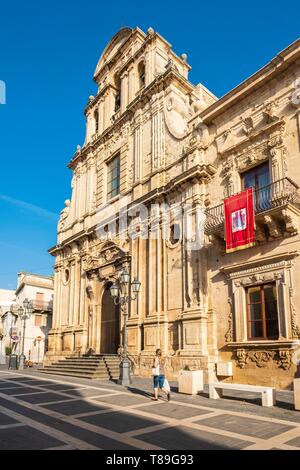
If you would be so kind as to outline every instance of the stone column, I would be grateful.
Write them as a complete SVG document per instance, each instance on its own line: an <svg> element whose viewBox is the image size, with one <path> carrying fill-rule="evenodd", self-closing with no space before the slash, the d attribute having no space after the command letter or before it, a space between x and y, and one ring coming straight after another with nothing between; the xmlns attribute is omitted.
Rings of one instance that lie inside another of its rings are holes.
<svg viewBox="0 0 300 470"><path fill-rule="evenodd" d="M76 262L73 258L70 264L70 271L69 292L69 306L68 325L70 326L74 324L74 305L75 285L75 268Z"/></svg>
<svg viewBox="0 0 300 470"><path fill-rule="evenodd" d="M122 75L121 80L121 112L123 113L125 111L128 104L128 72L126 72Z"/></svg>
<svg viewBox="0 0 300 470"><path fill-rule="evenodd" d="M81 218L86 214L87 210L86 200L87 190L87 167L85 164L81 169L81 182L80 201L80 212L79 217Z"/></svg>
<svg viewBox="0 0 300 470"><path fill-rule="evenodd" d="M82 183L82 165L80 162L77 166L77 172L78 176L77 181L77 195L76 200L77 198L76 204L77 208L76 209L76 218L80 219L82 214L82 196L83 192Z"/></svg>
<svg viewBox="0 0 300 470"><path fill-rule="evenodd" d="M147 255L148 261L148 272L147 274L148 284L147 288L148 292L148 303L147 314L151 316L154 312L155 306L154 300L155 292L155 277L154 279L155 271L155 250L156 240L152 238L151 233L150 233L147 241L148 243L148 251Z"/></svg>
<svg viewBox="0 0 300 470"><path fill-rule="evenodd" d="M59 295L60 279L60 265L56 264L54 267L54 289L53 302L52 323L52 327L55 328L60 325L59 324L59 315L58 308L60 301Z"/></svg>
<svg viewBox="0 0 300 470"><path fill-rule="evenodd" d="M158 114L156 110L153 110L152 120L151 131L152 151L152 171L154 171L158 169L160 164L159 160L158 145Z"/></svg>
<svg viewBox="0 0 300 470"><path fill-rule="evenodd" d="M88 144L91 140L91 136L92 136L94 132L93 125L93 118L91 110L89 110L86 116L86 140Z"/></svg>
<svg viewBox="0 0 300 470"><path fill-rule="evenodd" d="M300 151L300 79L298 79L300 78L296 79L293 85L294 85L294 91L291 96L290 98L290 102L292 106L296 109L296 113L295 115L297 123L298 139L298 147Z"/></svg>
<svg viewBox="0 0 300 470"><path fill-rule="evenodd" d="M77 204L78 206L77 198L77 194L78 178L76 170L73 170L73 176L71 185L72 189L71 209L71 214L70 221L73 222L77 217Z"/></svg>
<svg viewBox="0 0 300 470"><path fill-rule="evenodd" d="M135 90L134 88L135 84L134 85L135 78L134 73L134 69L132 66L128 71L128 101L131 102L135 97Z"/></svg>
<svg viewBox="0 0 300 470"><path fill-rule="evenodd" d="M104 130L108 127L110 123L110 119L111 115L110 108L109 95L107 91L104 93L103 100L103 124Z"/></svg>
<svg viewBox="0 0 300 470"><path fill-rule="evenodd" d="M236 335L235 342L243 342L247 341L247 326L246 315L243 313L246 312L246 302L244 293L244 289L240 281L233 281L232 289L234 300L235 324L235 329Z"/></svg>
<svg viewBox="0 0 300 470"><path fill-rule="evenodd" d="M132 239L132 244L131 242L132 250L132 259L131 274L131 278L138 277L139 273L139 246L140 238L138 237L134 239ZM131 302L128 308L129 317L127 318L136 318L138 315L138 299L135 301Z"/></svg>
<svg viewBox="0 0 300 470"><path fill-rule="evenodd" d="M134 135L134 182L135 182L139 181L142 177L142 149L141 128L141 118L140 111L135 122L136 125Z"/></svg>
<svg viewBox="0 0 300 470"><path fill-rule="evenodd" d="M99 101L98 111L99 115L99 136L104 130L104 100L102 96Z"/></svg>
<svg viewBox="0 0 300 470"><path fill-rule="evenodd" d="M73 324L77 326L80 324L80 306L81 284L81 259L79 254L76 254L76 256L74 262L75 266L74 267L74 288L75 292L74 293L74 309Z"/></svg>
<svg viewBox="0 0 300 470"><path fill-rule="evenodd" d="M278 321L279 335L279 339L287 339L293 332L289 331L287 319L288 312L290 311L289 304L289 290L286 284L283 274L279 273L276 279L276 287L278 298Z"/></svg>

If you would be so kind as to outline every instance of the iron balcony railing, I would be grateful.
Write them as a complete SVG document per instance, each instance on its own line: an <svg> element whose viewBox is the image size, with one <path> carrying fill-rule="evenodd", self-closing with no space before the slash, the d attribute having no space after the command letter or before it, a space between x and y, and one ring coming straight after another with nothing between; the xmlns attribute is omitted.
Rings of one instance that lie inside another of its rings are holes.
<svg viewBox="0 0 300 470"><path fill-rule="evenodd" d="M258 188L254 189L253 194L254 209L255 215L271 209L281 207L287 204L291 204L296 206L300 206L300 197L298 192L299 186L289 178L287 177L271 183L271 184ZM205 210L206 216L205 229L208 233L223 227L224 221L224 204L223 203Z"/></svg>
<svg viewBox="0 0 300 470"><path fill-rule="evenodd" d="M52 301L47 301L31 300L31 303L34 310L48 311L52 311L53 303Z"/></svg>

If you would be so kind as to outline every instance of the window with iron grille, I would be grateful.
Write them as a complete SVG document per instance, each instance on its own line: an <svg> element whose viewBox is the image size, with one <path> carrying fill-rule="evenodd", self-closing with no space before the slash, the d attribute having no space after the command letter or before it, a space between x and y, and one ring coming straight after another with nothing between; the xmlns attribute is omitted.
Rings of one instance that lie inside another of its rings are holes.
<svg viewBox="0 0 300 470"><path fill-rule="evenodd" d="M112 198L120 193L120 157L119 153L116 157L107 164L107 200L111 199Z"/></svg>

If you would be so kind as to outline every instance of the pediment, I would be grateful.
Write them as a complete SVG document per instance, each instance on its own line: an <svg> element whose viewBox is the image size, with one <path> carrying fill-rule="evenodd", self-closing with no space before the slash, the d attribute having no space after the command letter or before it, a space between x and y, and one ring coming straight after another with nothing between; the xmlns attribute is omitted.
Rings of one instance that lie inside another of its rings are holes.
<svg viewBox="0 0 300 470"><path fill-rule="evenodd" d="M117 51L123 44L125 42L132 32L131 28L125 27L127 28L123 28L113 37L104 50L98 62L94 75L95 78L99 72L105 64L109 62L112 57L114 56Z"/></svg>

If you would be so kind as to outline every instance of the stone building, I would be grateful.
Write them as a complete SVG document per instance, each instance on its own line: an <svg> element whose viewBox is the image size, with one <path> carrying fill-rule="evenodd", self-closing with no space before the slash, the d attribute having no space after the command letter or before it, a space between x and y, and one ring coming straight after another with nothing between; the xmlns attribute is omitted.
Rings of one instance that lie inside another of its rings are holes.
<svg viewBox="0 0 300 470"><path fill-rule="evenodd" d="M23 303L25 299L29 300L32 306L32 313L26 321L25 327L24 346L24 353L26 358L34 362L42 362L47 348L48 339L47 336L52 324L53 284L53 277L25 272L18 273L17 287L15 291L5 291L0 289L0 363L5 361L5 347L11 348L13 354L21 355L22 351L22 339L24 323L19 314L19 308L23 307Z"/></svg>
<svg viewBox="0 0 300 470"><path fill-rule="evenodd" d="M168 358L167 374L174 377L182 366L199 367L221 379L288 387L298 367L293 363L293 353L300 343L300 291L297 287L297 279L300 274L299 242L300 125L300 40L293 43L256 73L218 100L202 83L195 86L188 79L189 67L186 54L176 55L167 41L151 28L145 33L139 29L123 28L110 40L98 63L93 77L99 89L96 96L90 96L86 109L86 136L83 148L79 146L69 165L73 173L71 200L67 200L59 221L57 245L48 251L56 257L53 325L49 335L48 362L92 349L98 354L115 354L121 340L122 316L111 300L109 288L125 265L141 282L140 299L131 303L128 320L128 348L138 373L148 375L154 350L159 346ZM255 189L255 247L225 254L223 199L251 186ZM129 235L117 215L116 231L112 230L112 213L120 214L123 209L131 231ZM220 376L222 362L233 362L233 377ZM188 207L188 218L195 232L187 234L182 207ZM166 217L164 205L174 208ZM199 231L201 243L193 245ZM148 211L143 216L140 204Z"/></svg>

